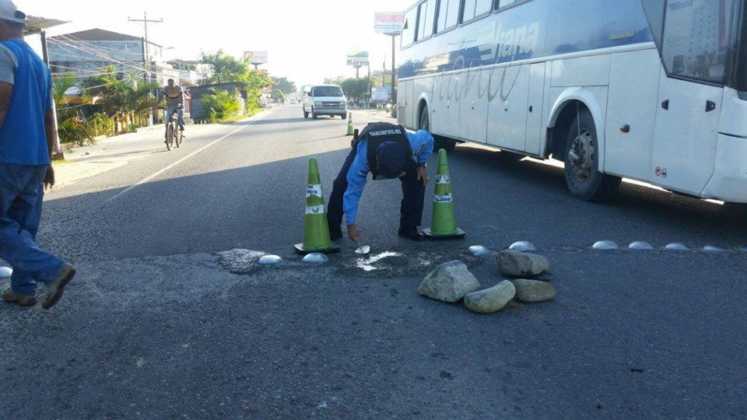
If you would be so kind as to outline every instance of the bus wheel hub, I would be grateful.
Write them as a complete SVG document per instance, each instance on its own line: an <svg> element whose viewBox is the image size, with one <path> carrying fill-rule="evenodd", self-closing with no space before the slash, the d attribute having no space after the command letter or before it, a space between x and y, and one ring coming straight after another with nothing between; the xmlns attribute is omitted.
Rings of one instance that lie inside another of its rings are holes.
<svg viewBox="0 0 747 420"><path fill-rule="evenodd" d="M594 156L594 143L593 138L589 132L581 132L573 141L569 155L570 163L572 164L574 173L579 180L588 180L592 175Z"/></svg>

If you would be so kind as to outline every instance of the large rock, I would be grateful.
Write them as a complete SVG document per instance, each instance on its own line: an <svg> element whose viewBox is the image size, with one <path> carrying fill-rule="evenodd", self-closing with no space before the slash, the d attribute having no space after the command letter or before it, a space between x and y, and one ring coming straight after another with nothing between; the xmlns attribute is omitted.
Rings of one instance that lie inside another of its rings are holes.
<svg viewBox="0 0 747 420"><path fill-rule="evenodd" d="M259 261L266 253L258 251L243 249L235 249L233 250L218 253L219 264L226 270L232 273L241 275L246 274L250 274L257 270Z"/></svg>
<svg viewBox="0 0 747 420"><path fill-rule="evenodd" d="M515 278L524 277L536 277L550 270L550 264L548 259L540 255L528 253L511 251L503 251L498 254L498 265L500 273L506 276Z"/></svg>
<svg viewBox="0 0 747 420"><path fill-rule="evenodd" d="M426 276L418 288L418 293L432 299L449 303L454 303L460 301L466 295L480 288L480 284L476 277L472 274L464 263L460 261L452 261L439 266Z"/></svg>
<svg viewBox="0 0 747 420"><path fill-rule="evenodd" d="M471 311L483 314L491 314L502 310L513 300L516 294L516 287L509 281L504 281L491 288L471 293L464 298L464 305Z"/></svg>
<svg viewBox="0 0 747 420"><path fill-rule="evenodd" d="M525 279L518 279L513 281L513 283L516 288L516 296L519 301L526 303L538 303L553 300L556 296L556 290L552 284L548 282Z"/></svg>

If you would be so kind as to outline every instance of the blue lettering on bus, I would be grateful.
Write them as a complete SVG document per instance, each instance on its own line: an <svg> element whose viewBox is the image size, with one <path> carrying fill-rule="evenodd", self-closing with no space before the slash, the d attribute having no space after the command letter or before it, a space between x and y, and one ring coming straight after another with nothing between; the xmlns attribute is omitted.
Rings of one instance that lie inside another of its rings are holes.
<svg viewBox="0 0 747 420"><path fill-rule="evenodd" d="M399 77L403 78L492 65L568 53L573 53L654 41L639 0L532 0L524 4L496 13L447 33L438 35L421 43L417 43L403 51L404 62L399 69ZM453 42L457 37L461 47L448 51L447 39ZM429 55L428 51L439 51Z"/></svg>

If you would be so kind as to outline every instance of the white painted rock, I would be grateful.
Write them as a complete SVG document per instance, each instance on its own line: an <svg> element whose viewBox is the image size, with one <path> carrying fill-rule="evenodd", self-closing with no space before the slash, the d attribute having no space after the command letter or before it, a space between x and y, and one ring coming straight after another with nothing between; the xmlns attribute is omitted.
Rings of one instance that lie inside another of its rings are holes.
<svg viewBox="0 0 747 420"><path fill-rule="evenodd" d="M477 245L469 247L469 251L473 256L478 257L484 257L490 255L490 250L484 246L480 245Z"/></svg>
<svg viewBox="0 0 747 420"><path fill-rule="evenodd" d="M491 314L502 310L515 298L517 290L514 285L509 281L504 281L491 288L470 293L465 296L464 303L466 308L473 312L484 314Z"/></svg>
<svg viewBox="0 0 747 420"><path fill-rule="evenodd" d="M689 251L689 248L685 245L681 243L671 243L673 244L668 244L664 249L668 251Z"/></svg>
<svg viewBox="0 0 747 420"><path fill-rule="evenodd" d="M653 246L647 242L637 241L638 242L634 242L629 245L629 249L633 250L646 251L654 250Z"/></svg>
<svg viewBox="0 0 747 420"><path fill-rule="evenodd" d="M613 241L605 240L603 240L595 243L592 248L596 250L607 251L616 250L620 249L619 248L618 244Z"/></svg>
<svg viewBox="0 0 747 420"><path fill-rule="evenodd" d="M725 252L725 250L719 247L708 245L709 246L705 246L703 250L706 252L711 253L718 253Z"/></svg>
<svg viewBox="0 0 747 420"><path fill-rule="evenodd" d="M328 262L329 260L327 256L321 253L310 253L303 258L303 262L305 263L312 264L324 264Z"/></svg>
<svg viewBox="0 0 747 420"><path fill-rule="evenodd" d="M460 261L453 261L441 265L428 274L418 287L417 292L421 295L436 300L449 303L454 303L460 301L466 295L479 289L480 284L476 277L471 273L466 265Z"/></svg>
<svg viewBox="0 0 747 420"><path fill-rule="evenodd" d="M371 252L371 247L367 245L363 246L362 246L356 249L355 253L358 255L369 255Z"/></svg>
<svg viewBox="0 0 747 420"><path fill-rule="evenodd" d="M536 277L550 270L550 266L549 260L543 256L535 254L512 251L503 251L498 254L498 262L499 272L503 275L510 277Z"/></svg>
<svg viewBox="0 0 747 420"><path fill-rule="evenodd" d="M509 248L509 250L513 251L522 252L534 252L538 250L535 246L535 245L530 242L526 241L520 241L512 244Z"/></svg>
<svg viewBox="0 0 747 420"><path fill-rule="evenodd" d="M519 301L526 303L538 303L553 300L556 296L556 290L552 284L548 282L525 279L513 280L513 283L516 288L516 296Z"/></svg>
<svg viewBox="0 0 747 420"><path fill-rule="evenodd" d="M258 262L259 265L266 265L266 266L279 264L282 262L282 258L280 256L274 255L265 255L260 258Z"/></svg>
<svg viewBox="0 0 747 420"><path fill-rule="evenodd" d="M0 279L8 279L13 276L12 275L13 273L13 269L9 267L5 266L0 266Z"/></svg>

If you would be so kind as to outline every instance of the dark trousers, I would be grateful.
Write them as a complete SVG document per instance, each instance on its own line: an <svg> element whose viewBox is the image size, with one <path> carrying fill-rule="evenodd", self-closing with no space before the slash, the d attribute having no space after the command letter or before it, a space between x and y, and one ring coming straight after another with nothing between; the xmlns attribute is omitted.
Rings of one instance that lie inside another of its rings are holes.
<svg viewBox="0 0 747 420"><path fill-rule="evenodd" d="M421 225L425 194L425 185L418 180L417 167L413 162L407 169L405 175L399 179L402 184L403 198L401 203L400 232L413 232ZM353 149L346 159L344 164L333 184L333 190L330 197L327 213L329 225L331 233L340 232L343 216L343 209L344 195L347 189L347 176L358 150Z"/></svg>

